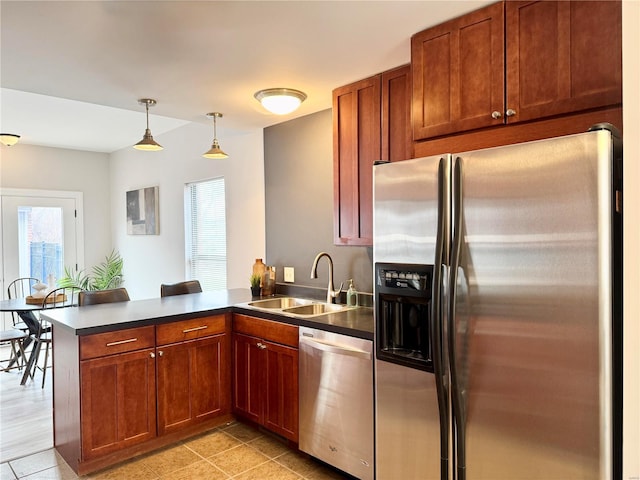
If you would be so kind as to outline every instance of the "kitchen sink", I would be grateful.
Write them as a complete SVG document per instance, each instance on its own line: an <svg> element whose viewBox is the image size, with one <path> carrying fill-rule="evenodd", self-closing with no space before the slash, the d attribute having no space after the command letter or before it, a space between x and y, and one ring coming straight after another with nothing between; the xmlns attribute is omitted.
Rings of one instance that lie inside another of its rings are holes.
<svg viewBox="0 0 640 480"><path fill-rule="evenodd" d="M279 298L273 298L253 301L246 304L249 307L274 313L279 313L304 318L339 312L350 309L347 305L333 304L312 300L293 297L283 297Z"/></svg>
<svg viewBox="0 0 640 480"><path fill-rule="evenodd" d="M348 309L349 307L345 305L322 303L313 303L305 305L297 306L283 309L283 312L296 315L303 315L308 316L339 312Z"/></svg>
<svg viewBox="0 0 640 480"><path fill-rule="evenodd" d="M302 306L309 304L312 300L308 300L290 297L285 297L281 298L275 298L250 302L247 305L258 308L271 309L285 309L293 307Z"/></svg>

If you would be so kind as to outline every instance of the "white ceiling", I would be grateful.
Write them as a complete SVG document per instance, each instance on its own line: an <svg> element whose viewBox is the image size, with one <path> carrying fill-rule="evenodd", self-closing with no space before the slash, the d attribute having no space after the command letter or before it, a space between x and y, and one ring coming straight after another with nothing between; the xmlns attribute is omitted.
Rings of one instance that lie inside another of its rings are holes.
<svg viewBox="0 0 640 480"><path fill-rule="evenodd" d="M190 122L212 123L204 114L215 110L225 115L218 123L218 136L224 145L224 135L234 135L330 108L332 89L410 61L410 38L413 33L482 6L492 1L191 1L46 1L0 0L0 132L20 134L22 143L111 153L140 141L145 128L144 107L138 104L137 98L155 98L158 104L150 109L150 128L155 136ZM269 114L252 96L259 89L284 86L304 91L309 96L297 112L284 116Z"/></svg>

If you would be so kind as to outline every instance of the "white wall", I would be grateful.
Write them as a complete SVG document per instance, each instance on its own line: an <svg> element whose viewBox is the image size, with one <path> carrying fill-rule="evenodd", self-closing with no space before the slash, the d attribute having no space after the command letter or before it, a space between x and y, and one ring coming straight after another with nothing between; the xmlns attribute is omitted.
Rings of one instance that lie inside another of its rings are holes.
<svg viewBox="0 0 640 480"><path fill-rule="evenodd" d="M224 176L226 189L228 288L249 288L248 278L255 258L265 256L265 226L263 144L262 129L245 135L219 139L223 149L230 157L223 160L204 159L201 154L210 148L212 133L211 125L193 123L154 138L165 149L157 152L145 152L127 148L111 154L111 220L114 246L118 248L124 259L125 285L132 299L158 297L161 283L172 283L185 279L184 204L184 185L189 182ZM159 204L160 234L156 236L148 235L127 235L125 191L159 185Z"/></svg>
<svg viewBox="0 0 640 480"><path fill-rule="evenodd" d="M12 147L0 146L0 187L45 190L78 191L83 192L84 224L84 265L79 266L89 271L95 264L99 263L110 253L112 246L110 217L109 154L36 146L19 143Z"/></svg>
<svg viewBox="0 0 640 480"><path fill-rule="evenodd" d="M638 79L640 75L640 33L638 27L640 23L640 3L636 0L624 0L623 5L623 45L624 161L624 270L624 387L623 465L623 480L640 479L640 294L640 210L640 160L640 92Z"/></svg>

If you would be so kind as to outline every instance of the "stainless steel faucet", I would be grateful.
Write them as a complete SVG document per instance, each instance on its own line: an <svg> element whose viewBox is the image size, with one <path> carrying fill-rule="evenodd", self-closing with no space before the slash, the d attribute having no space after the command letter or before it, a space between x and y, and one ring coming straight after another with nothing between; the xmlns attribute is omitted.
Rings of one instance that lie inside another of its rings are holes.
<svg viewBox="0 0 640 480"><path fill-rule="evenodd" d="M317 266L320 259L323 256L327 258L329 265L329 277L327 291L327 303L335 303L335 298L339 295L342 290L343 286L343 281L340 285L339 290L334 290L333 275L333 262L331 257L328 253L324 252L320 252L315 258L312 266L311 273L311 279L318 278L317 271Z"/></svg>

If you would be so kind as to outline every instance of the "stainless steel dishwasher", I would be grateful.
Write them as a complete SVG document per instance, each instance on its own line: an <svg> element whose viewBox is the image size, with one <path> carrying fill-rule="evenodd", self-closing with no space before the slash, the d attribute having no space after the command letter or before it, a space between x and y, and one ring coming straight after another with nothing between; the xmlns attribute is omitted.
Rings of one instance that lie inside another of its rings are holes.
<svg viewBox="0 0 640 480"><path fill-rule="evenodd" d="M374 479L374 457L373 374L372 341L300 326L299 351L299 382L300 396L299 419L299 449L362 480Z"/></svg>

